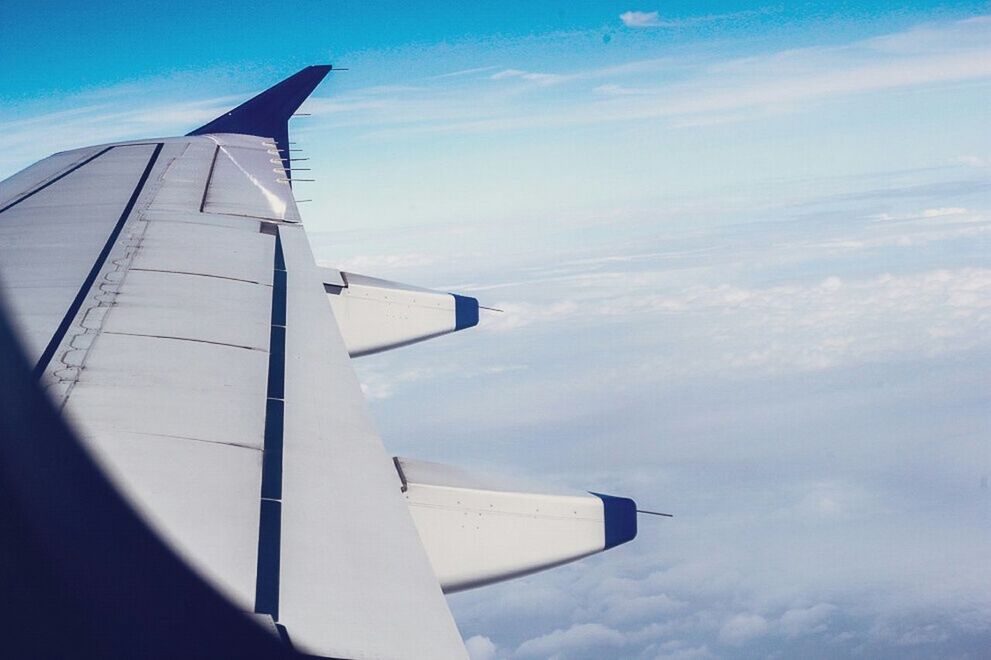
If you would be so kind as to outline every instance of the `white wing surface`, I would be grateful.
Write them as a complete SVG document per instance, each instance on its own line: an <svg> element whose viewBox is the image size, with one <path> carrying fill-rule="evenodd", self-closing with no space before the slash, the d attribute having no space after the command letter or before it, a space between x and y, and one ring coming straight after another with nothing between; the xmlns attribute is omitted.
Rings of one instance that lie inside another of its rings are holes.
<svg viewBox="0 0 991 660"><path fill-rule="evenodd" d="M0 188L0 283L39 377L81 433L87 446L144 517L191 565L246 611L272 616L296 647L314 654L349 658L464 657L464 648L399 489L397 474L373 427L304 232L275 137L211 134L100 146L58 154L7 180Z"/></svg>

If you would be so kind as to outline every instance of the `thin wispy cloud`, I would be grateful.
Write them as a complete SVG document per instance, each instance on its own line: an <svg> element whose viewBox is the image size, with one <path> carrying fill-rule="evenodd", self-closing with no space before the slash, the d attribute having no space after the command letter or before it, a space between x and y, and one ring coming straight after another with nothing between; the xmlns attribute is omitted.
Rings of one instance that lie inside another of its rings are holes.
<svg viewBox="0 0 991 660"><path fill-rule="evenodd" d="M397 134L388 125L401 119L405 135L411 130L424 133L467 134L643 121L666 120L673 126L686 128L746 121L779 114L795 114L804 108L855 95L924 88L991 78L991 20L981 19L907 30L903 33L862 40L839 46L796 49L742 58L685 60L675 68L669 60L646 60L615 66L549 73L507 67L489 75L489 80L528 82L539 88L554 85L557 93L572 102L566 105L543 106L509 88L504 96L496 90L429 90L400 94L371 114L362 92L332 102L325 108L337 110L328 118L335 126L369 127L368 136L384 140ZM671 78L672 70L678 75L660 84L657 78ZM478 104L479 93L486 95L486 103ZM314 111L323 112L318 102Z"/></svg>
<svg viewBox="0 0 991 660"><path fill-rule="evenodd" d="M675 19L662 19L658 11L628 11L620 14L619 18L626 27L635 28L683 28L725 21L737 20L751 18L776 11L772 7L728 13L691 16Z"/></svg>
<svg viewBox="0 0 991 660"><path fill-rule="evenodd" d="M517 69L505 69L489 76L491 80L519 79L540 84L548 84L562 81L567 78L558 74L526 71Z"/></svg>
<svg viewBox="0 0 991 660"><path fill-rule="evenodd" d="M492 66L476 67L449 72L433 76L430 78L439 80L466 76L470 76L475 74L488 72L500 68L493 64Z"/></svg>
<svg viewBox="0 0 991 660"><path fill-rule="evenodd" d="M635 28L658 27L662 25L659 16L659 12L655 11L647 12L630 10L621 14L619 18L625 26Z"/></svg>
<svg viewBox="0 0 991 660"><path fill-rule="evenodd" d="M473 134L663 120L676 129L744 122L770 116L800 112L802 108L849 96L982 80L991 77L991 19L982 18L917 28L837 46L796 49L743 58L713 59L712 55L697 59L688 53L680 62L664 58L633 61L615 65L568 71L539 71L509 67L480 67L426 79L422 85L381 85L310 99L306 109L315 115L306 127L323 130L358 129L367 137L382 140L417 132L425 134ZM5 122L0 126L25 144L75 144L65 136L84 134L105 139L186 128L208 120L243 95L237 95L152 105L107 113L105 105L90 105L90 110L72 110L67 116L43 115L30 119ZM568 104L541 105L511 86L480 89L474 73L486 74L481 81L524 83L537 90L552 87ZM968 164L984 163L986 158L960 157ZM455 80L474 84L445 87L446 82ZM129 83L125 88L134 93L137 83ZM89 99L100 97L94 92L86 92Z"/></svg>

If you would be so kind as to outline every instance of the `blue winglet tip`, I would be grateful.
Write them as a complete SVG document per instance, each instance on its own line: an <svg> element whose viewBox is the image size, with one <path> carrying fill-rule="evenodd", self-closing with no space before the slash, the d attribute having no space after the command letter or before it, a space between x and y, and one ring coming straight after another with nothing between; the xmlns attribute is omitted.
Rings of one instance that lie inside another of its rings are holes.
<svg viewBox="0 0 991 660"><path fill-rule="evenodd" d="M479 321L479 304L476 298L455 294L451 294L455 301L456 330L460 330L476 326Z"/></svg>
<svg viewBox="0 0 991 660"><path fill-rule="evenodd" d="M332 69L332 65L314 65L306 67L197 129L187 135L199 135L211 133L234 133L278 138L283 137L287 129L286 122L316 87ZM283 149L288 145L279 144Z"/></svg>
<svg viewBox="0 0 991 660"><path fill-rule="evenodd" d="M628 498L612 496L593 492L591 494L601 499L603 504L605 541L604 549L609 549L632 540L637 536L637 519L636 504L634 500Z"/></svg>

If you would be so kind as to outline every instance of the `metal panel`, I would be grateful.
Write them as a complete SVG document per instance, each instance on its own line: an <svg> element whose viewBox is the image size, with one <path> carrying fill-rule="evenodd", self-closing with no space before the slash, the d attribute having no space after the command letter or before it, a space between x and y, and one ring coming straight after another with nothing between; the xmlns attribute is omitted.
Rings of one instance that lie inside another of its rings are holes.
<svg viewBox="0 0 991 660"><path fill-rule="evenodd" d="M132 269L154 270L214 276L272 285L271 263L274 243L271 237L258 232L259 223L245 219L236 219L248 226L245 231L237 231L223 224L156 221L154 215L148 214L149 226L142 239L141 246L133 262ZM205 223L210 216L201 213Z"/></svg>
<svg viewBox="0 0 991 660"><path fill-rule="evenodd" d="M170 165L162 177L164 185L155 198L154 205L157 211L173 213L184 211L194 211L198 214L202 205L217 146L212 140L200 139L182 144L181 153Z"/></svg>
<svg viewBox="0 0 991 660"><path fill-rule="evenodd" d="M167 141L152 202L127 221L127 243L114 252L114 271L99 279L99 294L80 315L82 322L55 374L67 395L66 409L82 432L83 439L137 507L169 542L201 573L248 610L252 607L257 559L258 495L260 486L270 323L273 236L260 233L259 221L199 213L215 143L205 138Z"/></svg>
<svg viewBox="0 0 991 660"><path fill-rule="evenodd" d="M154 150L155 145L135 145L110 149L47 187L0 212L0 284L12 315L25 343L29 360L37 361L67 313L112 233L135 190Z"/></svg>
<svg viewBox="0 0 991 660"><path fill-rule="evenodd" d="M0 182L0 209L39 186L43 185L102 151L103 147L96 146L57 153L36 163Z"/></svg>
<svg viewBox="0 0 991 660"><path fill-rule="evenodd" d="M115 298L115 308L103 325L103 331L111 333L170 337L250 348L267 352L269 339L269 320L267 310L273 293L270 286L217 277L154 271L131 270L121 285ZM229 321L234 318L239 319L235 324Z"/></svg>
<svg viewBox="0 0 991 660"><path fill-rule="evenodd" d="M89 429L87 444L114 482L167 542L188 562L244 610L250 611L253 602L258 521L257 495L261 468L260 453L256 450L171 436L122 432L112 429Z"/></svg>
<svg viewBox="0 0 991 660"><path fill-rule="evenodd" d="M69 400L69 409L90 429L101 433L122 431L184 438L260 449L261 445L268 355L266 351L184 340L113 334L105 331L97 338L85 359L85 368L80 370Z"/></svg>
<svg viewBox="0 0 991 660"><path fill-rule="evenodd" d="M256 137L252 147L219 145L202 209L206 212L249 216L274 220L298 222L299 216L289 183L278 153L272 142Z"/></svg>

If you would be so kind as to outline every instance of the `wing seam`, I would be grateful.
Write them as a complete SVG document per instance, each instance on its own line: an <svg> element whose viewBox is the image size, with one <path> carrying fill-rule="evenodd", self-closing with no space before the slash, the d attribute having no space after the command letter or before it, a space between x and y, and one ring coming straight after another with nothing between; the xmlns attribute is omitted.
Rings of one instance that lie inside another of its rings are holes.
<svg viewBox="0 0 991 660"><path fill-rule="evenodd" d="M209 171L207 176L199 209L200 213L204 213L205 205L209 191L220 150L220 145L216 144Z"/></svg>
<svg viewBox="0 0 991 660"><path fill-rule="evenodd" d="M131 267L129 271L148 272L182 275L218 279L268 287L273 286L263 282L241 278L205 273L199 273L187 271L138 267Z"/></svg>
<svg viewBox="0 0 991 660"><path fill-rule="evenodd" d="M214 341L194 338L165 335L112 331L103 330L103 334L110 335L138 337L164 340L189 342L214 345L246 350L265 352L264 349L251 346L218 341Z"/></svg>
<svg viewBox="0 0 991 660"><path fill-rule="evenodd" d="M273 270L273 284L268 384L262 458L262 467L254 613L269 614L276 623L279 619L279 600L281 561L281 538L282 484L285 405L285 362L287 295L287 275L280 234L277 225L274 229L275 244Z"/></svg>
<svg viewBox="0 0 991 660"><path fill-rule="evenodd" d="M162 150L164 143L157 143L155 148L139 180L94 264L34 368L33 374L35 378L40 378L48 366L94 284L136 203L147 181ZM108 147L103 153L117 147ZM121 145L125 146L139 146L137 145Z"/></svg>
<svg viewBox="0 0 991 660"><path fill-rule="evenodd" d="M72 173L83 167L115 147L109 146L71 167L54 178L37 187L0 209L0 213L4 212L45 189Z"/></svg>

